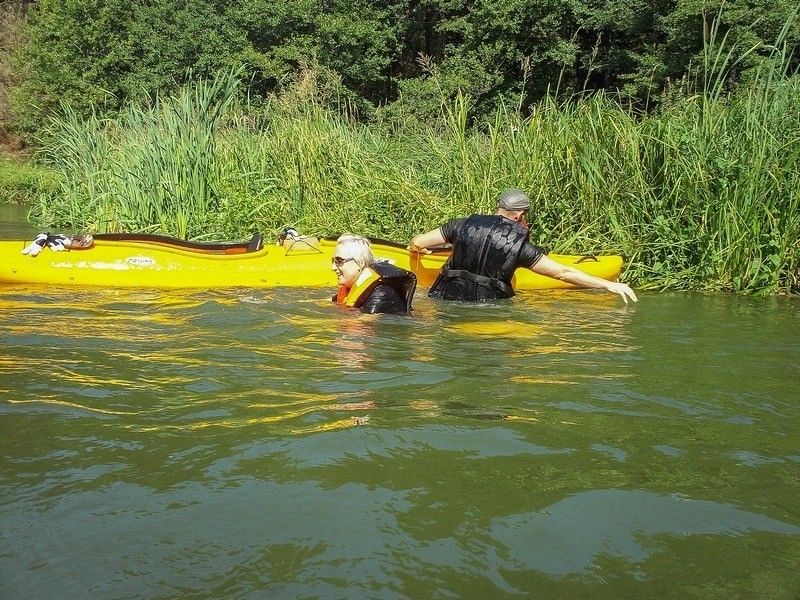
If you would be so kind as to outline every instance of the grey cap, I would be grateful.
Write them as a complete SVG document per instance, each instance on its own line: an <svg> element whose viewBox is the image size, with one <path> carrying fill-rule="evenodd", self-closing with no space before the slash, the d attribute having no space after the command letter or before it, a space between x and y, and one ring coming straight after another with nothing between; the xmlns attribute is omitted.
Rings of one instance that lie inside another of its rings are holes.
<svg viewBox="0 0 800 600"><path fill-rule="evenodd" d="M522 190L515 188L508 188L501 193L498 199L497 207L502 209L514 211L527 210L530 208L530 199Z"/></svg>

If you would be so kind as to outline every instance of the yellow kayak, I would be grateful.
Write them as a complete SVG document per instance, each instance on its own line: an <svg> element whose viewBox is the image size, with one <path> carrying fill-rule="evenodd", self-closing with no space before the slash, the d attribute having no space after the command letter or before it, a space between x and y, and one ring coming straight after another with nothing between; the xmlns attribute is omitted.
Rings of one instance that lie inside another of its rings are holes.
<svg viewBox="0 0 800 600"><path fill-rule="evenodd" d="M282 245L263 245L258 234L247 244L204 244L188 242L163 236L113 234L95 236L92 247L58 252L46 247L35 258L21 252L31 241L0 241L0 283L154 288L291 287L334 287L337 279L331 269L332 254L336 244L335 240L314 238L286 239ZM420 286L430 287L449 254L449 250L423 255L413 254L399 244L377 240L372 245L374 257L415 272ZM606 279L617 280L623 260L618 256L587 257L563 255L548 255L554 260ZM569 288L569 284L535 274L527 269L518 269L513 280L513 287L518 290Z"/></svg>

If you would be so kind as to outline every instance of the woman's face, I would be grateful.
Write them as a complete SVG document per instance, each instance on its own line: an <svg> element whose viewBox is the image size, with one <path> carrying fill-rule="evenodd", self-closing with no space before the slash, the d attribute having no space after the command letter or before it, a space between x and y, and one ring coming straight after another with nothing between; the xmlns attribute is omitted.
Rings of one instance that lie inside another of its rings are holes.
<svg viewBox="0 0 800 600"><path fill-rule="evenodd" d="M337 275L337 282L339 286L352 287L361 272L361 269L353 258L353 257L346 253L337 245L334 255L331 268Z"/></svg>

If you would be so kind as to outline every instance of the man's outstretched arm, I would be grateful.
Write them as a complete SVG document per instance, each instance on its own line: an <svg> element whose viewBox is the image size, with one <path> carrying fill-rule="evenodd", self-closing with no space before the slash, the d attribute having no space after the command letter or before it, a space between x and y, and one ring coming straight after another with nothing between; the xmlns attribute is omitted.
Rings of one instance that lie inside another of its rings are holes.
<svg viewBox="0 0 800 600"><path fill-rule="evenodd" d="M627 305L629 299L634 302L638 301L636 294L627 284L606 280L589 274L569 266L563 265L544 255L530 268L534 272L543 275L581 287L603 289L620 295Z"/></svg>

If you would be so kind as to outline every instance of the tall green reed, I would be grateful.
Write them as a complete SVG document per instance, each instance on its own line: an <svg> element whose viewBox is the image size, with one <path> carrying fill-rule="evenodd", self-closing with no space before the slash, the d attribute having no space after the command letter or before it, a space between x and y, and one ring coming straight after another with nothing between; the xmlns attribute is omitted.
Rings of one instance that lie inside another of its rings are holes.
<svg viewBox="0 0 800 600"><path fill-rule="evenodd" d="M155 97L146 103L128 105L114 121L93 117L81 121L65 106L64 117L53 120L41 152L45 159L66 175L58 196L41 199L36 208L40 220L98 232L113 231L156 230L186 238L203 234L204 218L218 202L219 171L216 156L217 131L221 117L232 100L239 81L239 70L221 75L209 81L199 81L185 88L177 96L168 98Z"/></svg>

